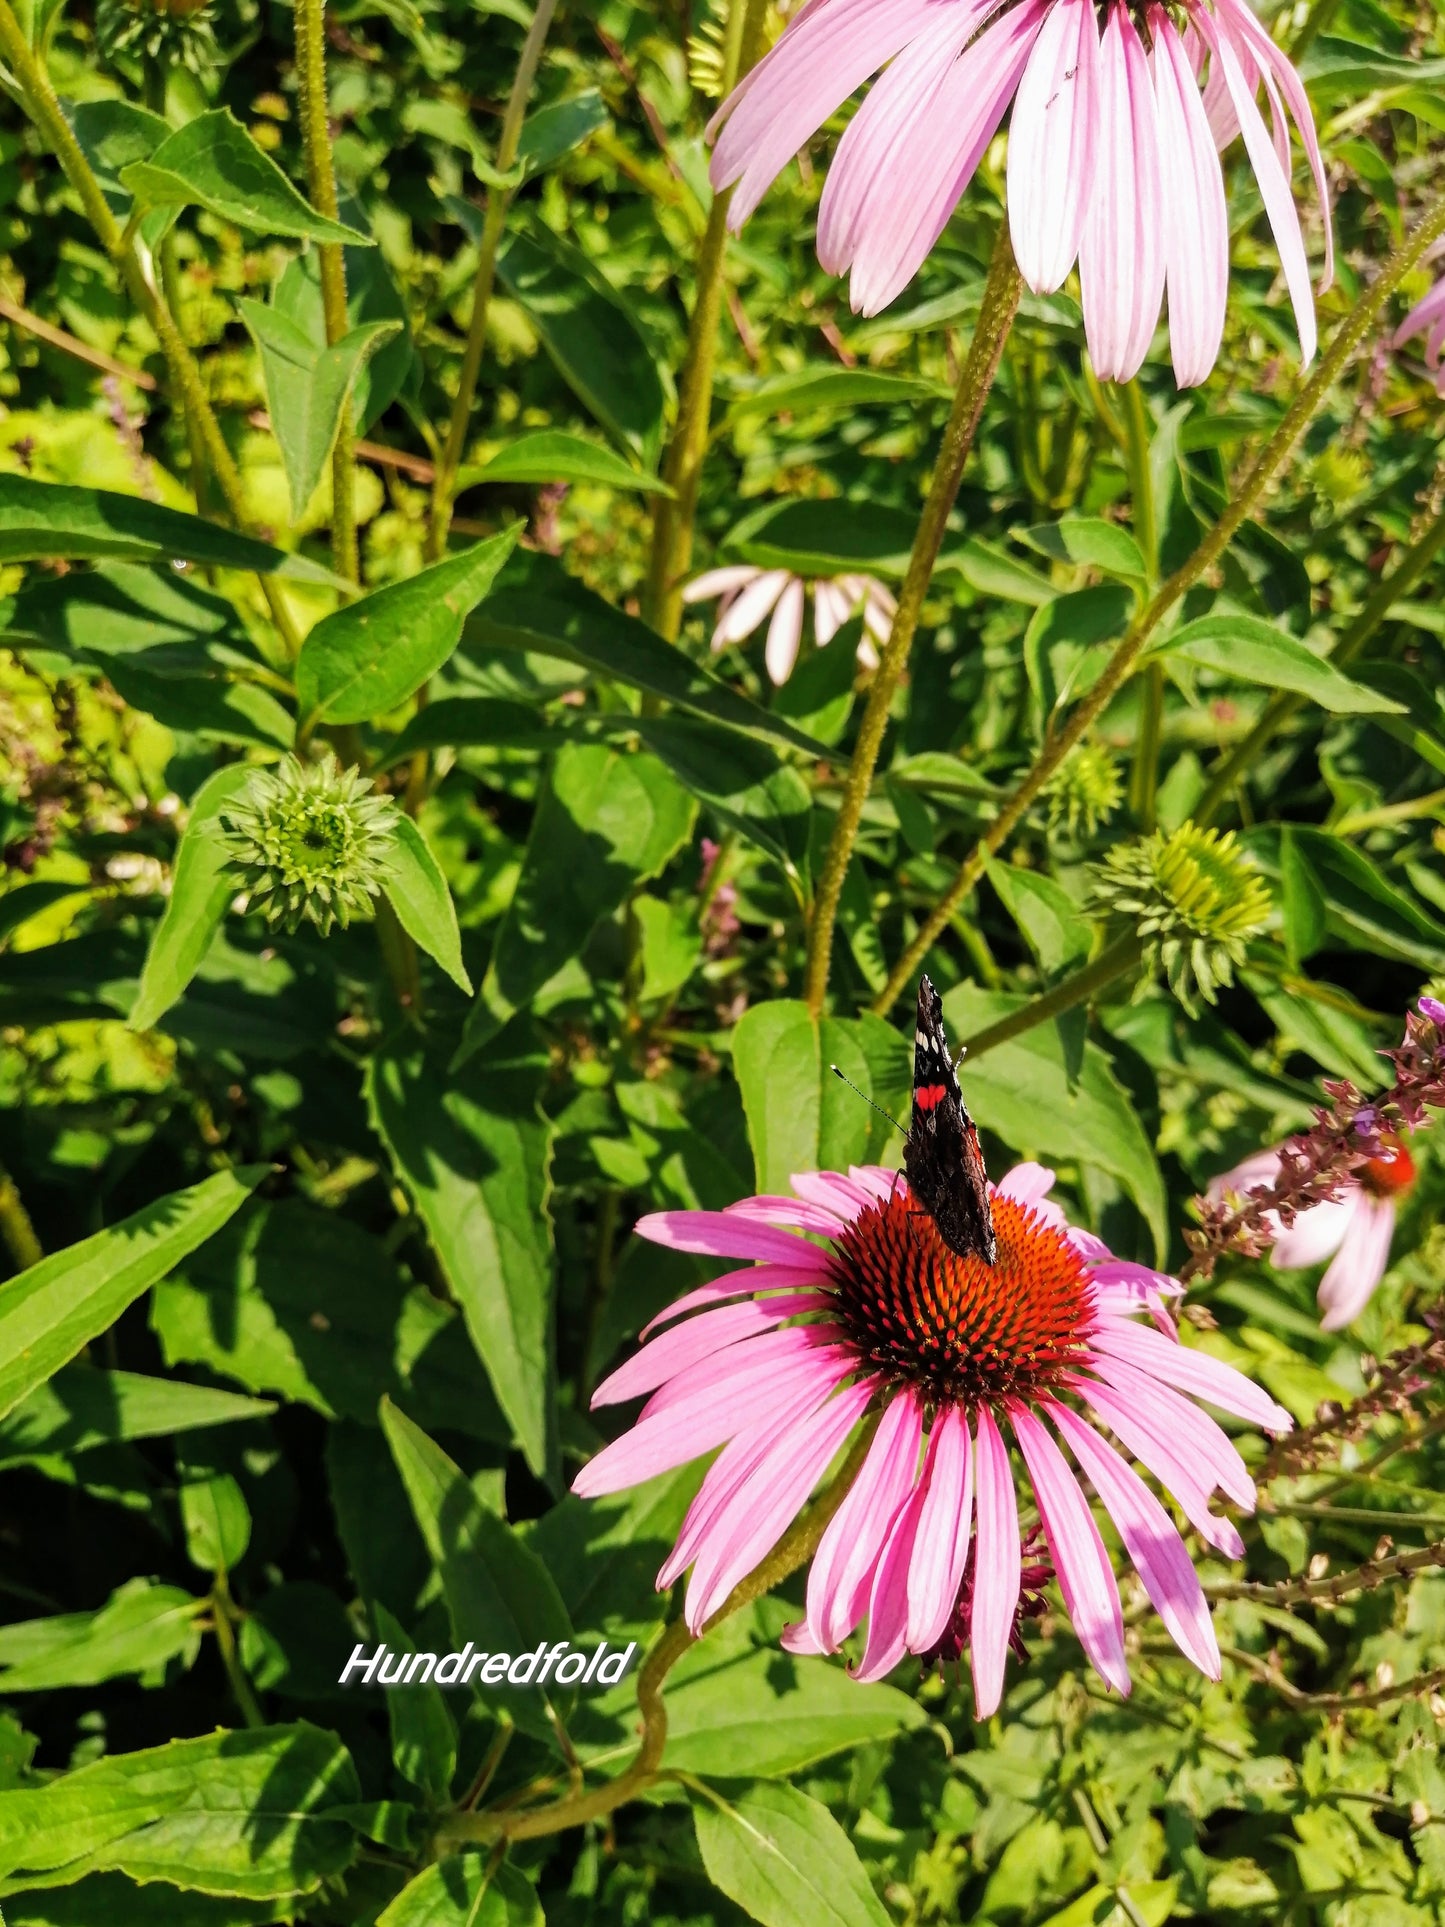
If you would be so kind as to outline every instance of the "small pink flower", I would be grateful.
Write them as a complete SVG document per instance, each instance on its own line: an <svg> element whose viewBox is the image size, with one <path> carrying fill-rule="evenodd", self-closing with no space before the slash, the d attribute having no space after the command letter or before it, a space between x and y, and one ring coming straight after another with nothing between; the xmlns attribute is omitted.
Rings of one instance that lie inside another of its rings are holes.
<svg viewBox="0 0 1445 1927"><path fill-rule="evenodd" d="M721 598L711 646L715 653L752 635L771 613L765 652L766 667L775 686L786 682L796 663L803 634L807 581L783 569L767 570L747 564L714 568L693 580L682 592L685 603ZM862 614L863 632L856 655L870 670L878 665L877 647L886 644L897 605L892 593L874 577L860 573L812 580L816 645L824 648L853 614Z"/></svg>
<svg viewBox="0 0 1445 1927"><path fill-rule="evenodd" d="M1102 35L1095 0L808 0L774 47L719 109L712 179L719 189L737 184L729 222L740 227L787 162L868 78L881 72L839 142L819 209L818 256L829 273L849 273L853 309L875 315L908 285L939 238L1012 102L1006 194L1014 248L1026 284L1040 295L1058 290L1078 260L1089 351L1099 376L1126 381L1143 363L1168 291L1174 366L1181 387L1202 383L1218 359L1228 292L1229 229L1220 152L1241 134L1279 249L1306 362L1318 340L1303 233L1291 192L1289 120L1303 142L1326 219L1325 286L1333 273L1325 171L1300 77L1244 0L1105 0ZM1262 88L1271 114L1268 128L1256 102Z"/></svg>
<svg viewBox="0 0 1445 1927"><path fill-rule="evenodd" d="M1426 337L1424 351L1427 368L1435 372L1439 394L1445 399L1445 276L1436 285L1410 312L1394 335L1392 345L1397 349L1422 334Z"/></svg>
<svg viewBox="0 0 1445 1927"><path fill-rule="evenodd" d="M1331 1332L1350 1326L1369 1302L1388 1266L1398 1200L1412 1189L1417 1173L1411 1154L1396 1136L1386 1134L1383 1152L1340 1180L1337 1197L1300 1211L1287 1229L1273 1212L1266 1217L1275 1234L1270 1264L1277 1269L1305 1269L1332 1258L1318 1288L1322 1331ZM1214 1197L1274 1184L1280 1168L1277 1153L1270 1151L1252 1157L1211 1183L1208 1193Z"/></svg>
<svg viewBox="0 0 1445 1927"><path fill-rule="evenodd" d="M1244 1551L1235 1525L1210 1510L1216 1489L1251 1511L1256 1491L1238 1451L1198 1398L1272 1431L1289 1430L1290 1416L1239 1372L1178 1340L1162 1303L1181 1289L1173 1279L1116 1257L1048 1200L1053 1172L1023 1163L992 1192L998 1264L953 1254L895 1173L871 1166L794 1177L794 1196L751 1198L720 1212L678 1211L643 1218L638 1233L673 1249L748 1262L684 1296L649 1326L667 1325L597 1389L594 1406L648 1395L637 1422L584 1467L572 1489L585 1497L623 1489L719 1448L657 1583L666 1588L689 1569L685 1621L697 1631L778 1542L871 1405L882 1417L854 1483L821 1539L808 1576L805 1617L783 1635L789 1651L832 1653L867 1619L857 1678L878 1680L907 1655L958 1655L962 1598L979 1718L997 1710L1026 1570L1016 1487L1021 1478L1040 1516L1065 1607L1093 1667L1123 1695L1130 1691L1118 1584L1082 1482L1087 1479L1172 1636L1204 1674L1218 1678L1221 1663L1206 1600L1180 1533L1131 1458L1156 1476L1203 1538L1232 1558ZM1168 1332L1137 1319L1150 1309Z"/></svg>

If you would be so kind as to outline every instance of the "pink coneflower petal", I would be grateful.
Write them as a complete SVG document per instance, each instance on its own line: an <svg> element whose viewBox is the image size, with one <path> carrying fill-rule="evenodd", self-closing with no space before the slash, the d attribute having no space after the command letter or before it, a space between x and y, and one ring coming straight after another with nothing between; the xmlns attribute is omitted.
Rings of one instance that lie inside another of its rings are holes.
<svg viewBox="0 0 1445 1927"><path fill-rule="evenodd" d="M1084 1651L1102 1678L1126 1697L1132 1687L1125 1658L1123 1618L1117 1585L1100 1533L1077 1481L1056 1444L1033 1414L1018 1406L1011 1413L1014 1432L1031 1479L1066 1609Z"/></svg>
<svg viewBox="0 0 1445 1927"><path fill-rule="evenodd" d="M1352 1323L1366 1305L1388 1267L1396 1215L1395 1203L1389 1198L1377 1199L1362 1193L1336 1256L1320 1283L1317 1299L1322 1310L1321 1329L1328 1332L1340 1330Z"/></svg>
<svg viewBox="0 0 1445 1927"><path fill-rule="evenodd" d="M873 1193L850 1177L842 1174L818 1172L793 1174L790 1181L798 1197L832 1211L843 1221L851 1221L872 1199Z"/></svg>
<svg viewBox="0 0 1445 1927"><path fill-rule="evenodd" d="M967 1559L973 1502L972 1444L966 1420L961 1410L954 1406L937 1417L930 1436L925 1496L908 1577L908 1650L925 1653L938 1644L952 1616Z"/></svg>
<svg viewBox="0 0 1445 1927"><path fill-rule="evenodd" d="M763 572L755 565L730 565L705 572L688 583L682 591L683 601L689 604L726 595L730 596L758 579Z"/></svg>
<svg viewBox="0 0 1445 1927"><path fill-rule="evenodd" d="M714 645L740 642L752 634L777 603L794 579L784 570L773 570L760 574L745 588L738 593L719 622L714 634Z"/></svg>
<svg viewBox="0 0 1445 1927"><path fill-rule="evenodd" d="M1189 209L1189 219L1165 217L1163 224L1171 349L1177 382L1181 388L1196 386L1208 377L1218 357L1226 318L1229 271L1228 219L1222 172L1187 51L1162 7L1154 6L1148 16L1153 44L1152 70L1159 118L1161 187L1167 209Z"/></svg>
<svg viewBox="0 0 1445 1927"><path fill-rule="evenodd" d="M922 1479L914 1487L893 1522L875 1571L868 1604L868 1628L864 1651L853 1676L863 1683L881 1679L897 1665L908 1650L909 1622L909 1576L916 1553L927 1492Z"/></svg>
<svg viewBox="0 0 1445 1927"><path fill-rule="evenodd" d="M795 1197L759 1196L726 1206L727 1215L786 1228L828 1236L835 1235L841 1225L856 1215L856 1210L842 1211Z"/></svg>
<svg viewBox="0 0 1445 1927"><path fill-rule="evenodd" d="M1093 0L1063 0L1049 12L1019 84L1011 121L1007 163L1007 194L1012 243L1023 279L1037 294L1053 293L1062 286L1077 258L1093 176L1096 135L1095 98L1099 41Z"/></svg>
<svg viewBox="0 0 1445 1927"><path fill-rule="evenodd" d="M1161 1407L1136 1398L1132 1403L1116 1396L1109 1386L1080 1379L1075 1388L1130 1452L1170 1491L1195 1529L1211 1544L1231 1558L1243 1558L1243 1541L1233 1523L1214 1514L1209 1504L1213 1489L1219 1482L1208 1463L1191 1455L1184 1441L1193 1439L1193 1433L1181 1431L1171 1434L1160 1425ZM1167 1419L1177 1419L1177 1411L1168 1409ZM1253 1489L1251 1483L1249 1509L1253 1510ZM1156 1394L1164 1388L1150 1387Z"/></svg>
<svg viewBox="0 0 1445 1927"><path fill-rule="evenodd" d="M1022 1562L1017 1503L1006 1445L987 1406L978 1411L975 1457L976 1502L975 1573L972 1618L971 1660L977 1718L990 1718L1001 1702L1010 1635L1021 1588Z"/></svg>
<svg viewBox="0 0 1445 1927"><path fill-rule="evenodd" d="M1278 1232L1270 1259L1277 1269L1303 1269L1321 1262L1339 1249L1355 1216L1361 1197L1358 1188L1352 1186L1345 1196L1313 1206L1299 1213L1292 1226Z"/></svg>
<svg viewBox="0 0 1445 1927"><path fill-rule="evenodd" d="M863 1465L848 1494L827 1527L812 1564L807 1590L807 1620L810 1632L824 1650L834 1651L857 1625L866 1608L874 1567L894 1518L915 1482L923 1416L916 1398L905 1392L888 1405Z"/></svg>
<svg viewBox="0 0 1445 1927"><path fill-rule="evenodd" d="M800 1292L759 1300L751 1298L700 1315L676 1326L644 1347L599 1385L591 1397L594 1406L625 1401L652 1391L683 1370L713 1356L729 1346L774 1328L790 1316L829 1305L831 1296L816 1292Z"/></svg>
<svg viewBox="0 0 1445 1927"><path fill-rule="evenodd" d="M1289 1413L1239 1372L1202 1351L1171 1341L1152 1329L1109 1317L1104 1319L1089 1338L1093 1348L1124 1359L1152 1375L1275 1434L1289 1431L1293 1423Z"/></svg>
<svg viewBox="0 0 1445 1927"><path fill-rule="evenodd" d="M849 605L847 595L837 583L820 579L814 586L814 627L815 641L818 647L826 647L848 619Z"/></svg>
<svg viewBox="0 0 1445 1927"><path fill-rule="evenodd" d="M689 1405L696 1397L722 1389L729 1381L756 1382L763 1374L776 1368L787 1370L796 1361L832 1345L838 1334L832 1325L816 1324L772 1329L741 1340L712 1357L702 1359L680 1369L648 1397L640 1415L643 1420Z"/></svg>
<svg viewBox="0 0 1445 1927"><path fill-rule="evenodd" d="M688 1312L764 1291L789 1290L815 1286L824 1275L823 1264L819 1262L796 1267L764 1264L744 1267L694 1289L661 1310L642 1329L639 1338L645 1341L658 1326L676 1319Z"/></svg>
<svg viewBox="0 0 1445 1927"><path fill-rule="evenodd" d="M1222 1667L1204 1592L1181 1537L1161 1505L1132 1468L1085 1423L1065 1407L1052 1403L1047 1409L1052 1420L1070 1446L1116 1526L1157 1612L1181 1649L1208 1678L1219 1679Z"/></svg>
<svg viewBox="0 0 1445 1927"><path fill-rule="evenodd" d="M1113 1423L1113 1413L1121 1413L1145 1425L1159 1441L1172 1462L1206 1491L1218 1488L1245 1512L1253 1512L1256 1501L1254 1483L1238 1448L1213 1418L1173 1387L1118 1359L1094 1358L1090 1368L1104 1384L1082 1378L1073 1381L1080 1393ZM1167 1485L1170 1479L1160 1473L1161 1482Z"/></svg>
<svg viewBox="0 0 1445 1927"><path fill-rule="evenodd" d="M801 1237L764 1225L755 1225L735 1213L723 1211L677 1211L648 1214L638 1221L634 1228L636 1235L678 1251L719 1257L760 1259L788 1266L802 1266L815 1256L821 1261L821 1252Z"/></svg>
<svg viewBox="0 0 1445 1927"><path fill-rule="evenodd" d="M1398 349L1420 334L1427 333L1445 321L1445 279L1411 309L1393 336L1392 345Z"/></svg>
<svg viewBox="0 0 1445 1927"><path fill-rule="evenodd" d="M1086 336L1095 371L1104 379L1132 380L1146 357L1159 317L1164 294L1163 195L1156 102L1145 50L1125 4L1114 0L1105 29L1100 54L1096 175L1081 239L1080 268Z"/></svg>
<svg viewBox="0 0 1445 1927"><path fill-rule="evenodd" d="M1056 1172L1038 1162L1026 1161L1015 1166L995 1187L998 1195L1008 1197L1027 1208L1040 1209L1056 1181Z"/></svg>
<svg viewBox="0 0 1445 1927"><path fill-rule="evenodd" d="M765 647L765 663L771 680L776 686L786 682L796 662L800 648L805 612L805 597L803 581L793 577L786 584L778 600L769 629Z"/></svg>

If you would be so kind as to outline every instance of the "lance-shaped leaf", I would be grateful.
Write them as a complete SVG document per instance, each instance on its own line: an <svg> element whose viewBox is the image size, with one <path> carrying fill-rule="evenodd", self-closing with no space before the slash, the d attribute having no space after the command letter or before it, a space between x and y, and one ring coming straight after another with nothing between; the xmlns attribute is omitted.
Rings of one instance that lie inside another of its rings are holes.
<svg viewBox="0 0 1445 1927"><path fill-rule="evenodd" d="M317 346L297 323L275 308L241 296L236 304L260 354L270 419L281 453L289 488L293 521L300 521L319 484L362 366L377 348L401 331L398 321L378 322L356 327L331 346Z"/></svg>
<svg viewBox="0 0 1445 1927"><path fill-rule="evenodd" d="M0 1418L9 1413L104 1330L136 1299L227 1222L267 1171L258 1165L222 1172L188 1189L157 1200L125 1220L41 1261L0 1286Z"/></svg>
<svg viewBox="0 0 1445 1927"><path fill-rule="evenodd" d="M361 722L385 713L405 700L445 663L457 645L465 618L486 595L517 540L522 525L518 524L404 581L384 587L320 620L307 635L297 662L296 678L299 709L308 726Z"/></svg>
<svg viewBox="0 0 1445 1927"><path fill-rule="evenodd" d="M715 1794L698 1802L694 1810L698 1844L708 1876L719 1889L765 1927L886 1927L889 1919L847 1834L826 1807L790 1785L753 1787L734 1803Z"/></svg>
<svg viewBox="0 0 1445 1927"><path fill-rule="evenodd" d="M137 998L127 1021L131 1030L148 1030L181 997L203 959L238 888L219 818L222 810L235 799L251 776L245 765L231 765L213 774L197 794L174 861L171 892L148 949Z"/></svg>
<svg viewBox="0 0 1445 1927"><path fill-rule="evenodd" d="M657 874L690 834L694 804L661 763L648 755L628 755L605 746L568 744L559 751L535 817L513 900L499 930L484 982L468 1019L459 1062L498 1032L567 960L579 954L596 924L622 904L636 884Z"/></svg>
<svg viewBox="0 0 1445 1927"><path fill-rule="evenodd" d="M462 956L456 911L443 871L420 829L411 818L402 814L397 821L384 892L404 929L423 950L433 957L468 996L473 989Z"/></svg>
<svg viewBox="0 0 1445 1927"><path fill-rule="evenodd" d="M182 1381L74 1364L63 1369L0 1422L0 1464L59 1453L72 1454L98 1444L155 1437L162 1437L266 1415L275 1409L272 1403Z"/></svg>
<svg viewBox="0 0 1445 1927"><path fill-rule="evenodd" d="M8 1695L94 1685L126 1675L157 1675L174 1659L184 1657L188 1666L199 1650L201 1635L196 1623L210 1603L178 1588L138 1578L119 1588L99 1610L14 1623L0 1630L0 1691Z"/></svg>
<svg viewBox="0 0 1445 1927"><path fill-rule="evenodd" d="M108 491L39 481L23 475L0 474L0 561L99 559L167 564L182 560L213 567L277 575L334 587L339 580L328 570L301 557L196 517L135 497Z"/></svg>
<svg viewBox="0 0 1445 1927"><path fill-rule="evenodd" d="M249 231L329 242L371 245L370 237L318 213L228 110L219 108L200 115L169 136L147 158L121 167L119 178L140 204L149 207L199 206Z"/></svg>
<svg viewBox="0 0 1445 1927"><path fill-rule="evenodd" d="M1333 714L1404 714L1406 706L1382 691L1353 680L1331 663L1276 626L1245 614L1207 616L1176 631L1160 647L1156 654L1185 660L1248 683L1298 694Z"/></svg>
<svg viewBox="0 0 1445 1927"><path fill-rule="evenodd" d="M465 470L458 477L459 489L480 484L588 483L669 495L674 492L657 475L641 472L608 448L561 431L545 430L521 437L479 467Z"/></svg>
<svg viewBox="0 0 1445 1927"><path fill-rule="evenodd" d="M461 1072L448 1072L444 1055L426 1052L416 1040L400 1036L386 1044L372 1060L369 1090L377 1126L418 1209L494 1389L533 1470L541 1475L555 1468L557 1450L552 1357L553 1268L549 1194L550 1129L538 1107L545 1060L504 1064L478 1059Z"/></svg>

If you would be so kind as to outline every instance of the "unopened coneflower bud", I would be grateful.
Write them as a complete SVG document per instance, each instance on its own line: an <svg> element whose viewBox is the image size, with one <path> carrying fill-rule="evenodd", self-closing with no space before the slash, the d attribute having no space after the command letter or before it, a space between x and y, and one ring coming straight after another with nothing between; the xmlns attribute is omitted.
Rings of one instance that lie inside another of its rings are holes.
<svg viewBox="0 0 1445 1927"><path fill-rule="evenodd" d="M1176 998L1191 1015L1198 1015L1200 998L1213 1003L1218 988L1231 982L1234 968L1243 961L1248 941L1266 928L1273 902L1267 886L1232 835L1186 823L1169 835L1161 831L1114 850L1095 870L1094 904L1122 924L1132 924L1142 944L1150 975L1163 974Z"/></svg>
<svg viewBox="0 0 1445 1927"><path fill-rule="evenodd" d="M346 926L354 916L368 914L390 875L398 810L392 798L373 794L371 781L354 769L343 771L333 756L309 765L290 758L273 770L256 770L236 800L220 813L222 828L239 887L247 894L250 906L273 924L293 932L308 919L326 936L336 921Z"/></svg>
<svg viewBox="0 0 1445 1927"><path fill-rule="evenodd" d="M1094 835L1102 823L1108 820L1123 801L1124 785L1118 759L1102 745L1084 743L1066 759L1047 788L1049 828L1066 832L1072 838Z"/></svg>
<svg viewBox="0 0 1445 1927"><path fill-rule="evenodd" d="M95 19L99 51L110 64L140 59L162 70L179 65L198 75L214 71L219 57L212 25L211 0L98 0Z"/></svg>

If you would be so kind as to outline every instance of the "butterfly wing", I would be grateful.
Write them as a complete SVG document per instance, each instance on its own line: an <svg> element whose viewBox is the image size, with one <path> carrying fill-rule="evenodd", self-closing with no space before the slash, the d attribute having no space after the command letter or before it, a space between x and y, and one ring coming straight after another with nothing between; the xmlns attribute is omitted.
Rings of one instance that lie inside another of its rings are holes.
<svg viewBox="0 0 1445 1927"><path fill-rule="evenodd" d="M977 1132L963 1099L943 1026L941 997L925 975L918 990L912 1110L903 1156L910 1189L930 1215L945 1243L961 1256L978 1256L993 1265L997 1252L985 1167Z"/></svg>

